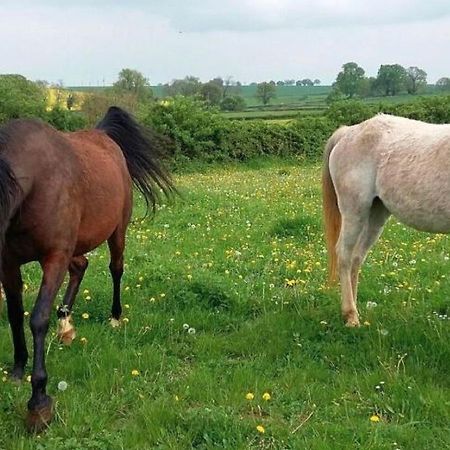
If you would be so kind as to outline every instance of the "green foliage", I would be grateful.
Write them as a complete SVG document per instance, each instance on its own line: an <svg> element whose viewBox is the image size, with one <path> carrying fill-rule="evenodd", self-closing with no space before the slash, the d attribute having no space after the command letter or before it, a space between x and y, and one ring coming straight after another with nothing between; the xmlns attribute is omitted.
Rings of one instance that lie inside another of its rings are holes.
<svg viewBox="0 0 450 450"><path fill-rule="evenodd" d="M141 72L129 68L125 68L120 71L118 76L118 80L113 84L113 89L119 92L124 92L129 95L133 95L140 101L144 101L149 100L152 96L152 91L149 83L147 79Z"/></svg>
<svg viewBox="0 0 450 450"><path fill-rule="evenodd" d="M410 66L406 71L406 87L409 94L416 94L422 90L426 89L427 81L427 74L424 70L419 68L415 66Z"/></svg>
<svg viewBox="0 0 450 450"><path fill-rule="evenodd" d="M352 100L348 100L338 101L331 104L326 114L330 120L340 125L351 125L359 123L371 117L376 113L375 108L359 100Z"/></svg>
<svg viewBox="0 0 450 450"><path fill-rule="evenodd" d="M215 106L219 105L222 99L223 92L223 88L217 83L210 81L210 82L203 84L200 89L200 95L204 101L211 105Z"/></svg>
<svg viewBox="0 0 450 450"><path fill-rule="evenodd" d="M74 131L87 127L87 122L86 117L78 112L74 112L63 109L60 107L54 107L53 109L46 113L45 118L49 124L62 131Z"/></svg>
<svg viewBox="0 0 450 450"><path fill-rule="evenodd" d="M20 75L0 75L0 123L10 119L28 117L43 117L45 114L46 98L46 91L41 85L32 82Z"/></svg>
<svg viewBox="0 0 450 450"><path fill-rule="evenodd" d="M262 82L257 85L256 97L260 99L263 104L266 105L269 103L272 98L276 97L276 87L275 83Z"/></svg>
<svg viewBox="0 0 450 450"><path fill-rule="evenodd" d="M381 110L388 113L431 123L446 124L450 123L450 95L445 96L435 96L423 97L419 100L413 103L409 103L396 105L386 105L381 107Z"/></svg>
<svg viewBox="0 0 450 450"><path fill-rule="evenodd" d="M287 125L279 125L257 120L253 121L233 121L220 116L215 109L206 109L200 101L191 98L177 97L167 102L150 105L141 115L144 124L154 127L157 131L170 137L175 142L175 150L172 156L177 162L182 164L185 159L199 159L207 162L229 160L247 160L256 156L269 155L283 156L294 155L309 157L314 157L321 153L323 145L335 126L334 122L325 117L302 117Z"/></svg>
<svg viewBox="0 0 450 450"><path fill-rule="evenodd" d="M245 99L241 96L237 95L232 95L234 96L229 96L223 99L221 103L220 104L220 109L226 111L242 111L245 109L246 105Z"/></svg>
<svg viewBox="0 0 450 450"><path fill-rule="evenodd" d="M176 79L171 82L172 83L164 85L165 95L173 97L182 95L187 97L190 96L195 96L200 93L201 85L199 78L192 76L188 76L183 79Z"/></svg>
<svg viewBox="0 0 450 450"><path fill-rule="evenodd" d="M448 77L441 77L436 83L437 88L442 92L450 91L450 78Z"/></svg>
<svg viewBox="0 0 450 450"><path fill-rule="evenodd" d="M344 94L351 98L357 94L361 84L364 78L365 71L357 64L353 62L348 62L342 66L342 71L338 75L336 80L333 86L340 90Z"/></svg>
<svg viewBox="0 0 450 450"><path fill-rule="evenodd" d="M378 72L377 76L376 81L377 88L381 90L385 96L398 94L402 89L404 89L407 83L407 78L408 78L406 70L401 65L397 64L393 64L391 65L381 65Z"/></svg>

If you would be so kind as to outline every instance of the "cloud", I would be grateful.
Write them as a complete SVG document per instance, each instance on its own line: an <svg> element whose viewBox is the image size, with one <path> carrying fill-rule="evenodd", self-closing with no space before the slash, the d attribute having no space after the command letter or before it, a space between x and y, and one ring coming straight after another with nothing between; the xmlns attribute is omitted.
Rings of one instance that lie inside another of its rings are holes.
<svg viewBox="0 0 450 450"><path fill-rule="evenodd" d="M231 75L244 82L292 78L319 78L325 83L332 83L343 62L356 61L371 75L375 75L380 64L399 63L406 66L416 65L428 71L430 81L450 74L450 61L444 56L450 48L450 4L442 2L393 1L390 5L381 0L374 4L344 0L293 1L289 0L232 0L221 3L209 0L151 2L134 0L119 3L103 0L92 2L81 0L63 7L55 0L37 1L3 0L0 18L0 73L20 73L32 79L63 80L68 85L112 83L122 67L130 67L142 71L152 83L165 82L191 74L206 80L218 75Z"/></svg>
<svg viewBox="0 0 450 450"><path fill-rule="evenodd" d="M65 2L63 7L59 0L23 1L17 0L10 3L16 6L21 4L38 5L42 8L49 7L55 10L70 11L88 10L103 11L106 16L113 11L134 11L140 14L158 18L167 22L175 29L186 32L233 31L249 32L280 29L313 28L322 28L346 26L376 26L397 23L408 23L440 19L450 15L450 2L446 0L380 0L372 2L366 2L359 0L230 0L226 1L208 0L166 0L162 1L134 0L119 3L113 0L79 0L71 5Z"/></svg>

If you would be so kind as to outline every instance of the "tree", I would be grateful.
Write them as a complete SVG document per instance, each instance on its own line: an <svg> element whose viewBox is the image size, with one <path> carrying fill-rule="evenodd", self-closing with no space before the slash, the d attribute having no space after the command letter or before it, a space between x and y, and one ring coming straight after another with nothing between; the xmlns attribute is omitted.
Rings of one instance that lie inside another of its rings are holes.
<svg viewBox="0 0 450 450"><path fill-rule="evenodd" d="M169 85L165 85L165 91L167 95L171 96L182 95L187 97L192 96L198 95L200 93L201 85L199 78L192 76L187 76L183 79L177 79L173 80Z"/></svg>
<svg viewBox="0 0 450 450"><path fill-rule="evenodd" d="M407 78L406 82L407 90L409 94L416 94L421 89L425 88L427 84L427 74L424 70L414 66L410 66L406 71Z"/></svg>
<svg viewBox="0 0 450 450"><path fill-rule="evenodd" d="M31 81L21 75L10 74L6 75L0 75L0 122L13 118L30 117L44 117L46 110L46 88Z"/></svg>
<svg viewBox="0 0 450 450"><path fill-rule="evenodd" d="M392 96L398 94L405 86L407 79L407 74L405 68L398 64L394 64L392 65L381 65L378 72L376 82L377 87L387 96L391 95Z"/></svg>
<svg viewBox="0 0 450 450"><path fill-rule="evenodd" d="M311 79L307 78L306 78L302 80L301 81L303 86L313 86L313 81Z"/></svg>
<svg viewBox="0 0 450 450"><path fill-rule="evenodd" d="M118 80L113 84L113 88L118 91L122 91L136 96L138 100L147 100L152 97L152 92L148 81L143 74L136 70L125 68L120 71L118 76Z"/></svg>
<svg viewBox="0 0 450 450"><path fill-rule="evenodd" d="M439 90L444 91L450 91L450 78L447 77L443 77L438 80L437 79L436 85Z"/></svg>
<svg viewBox="0 0 450 450"><path fill-rule="evenodd" d="M200 89L200 94L203 99L208 103L212 105L219 105L222 99L223 93L223 88L217 83L212 80L207 83L203 84Z"/></svg>
<svg viewBox="0 0 450 450"><path fill-rule="evenodd" d="M276 88L275 83L269 82L262 82L257 85L257 88L256 97L260 99L264 105L267 105L270 101L270 100L276 96Z"/></svg>
<svg viewBox="0 0 450 450"><path fill-rule="evenodd" d="M351 98L357 93L361 83L364 78L365 72L360 66L354 62L348 62L342 66L342 71L338 73L335 83L332 85L344 94Z"/></svg>
<svg viewBox="0 0 450 450"><path fill-rule="evenodd" d="M225 111L241 111L245 109L246 105L245 101L243 97L238 95L234 95L236 96L229 96L223 99L220 105L220 108Z"/></svg>
<svg viewBox="0 0 450 450"><path fill-rule="evenodd" d="M314 85L320 85L321 84L321 80L317 79L316 78L313 82Z"/></svg>

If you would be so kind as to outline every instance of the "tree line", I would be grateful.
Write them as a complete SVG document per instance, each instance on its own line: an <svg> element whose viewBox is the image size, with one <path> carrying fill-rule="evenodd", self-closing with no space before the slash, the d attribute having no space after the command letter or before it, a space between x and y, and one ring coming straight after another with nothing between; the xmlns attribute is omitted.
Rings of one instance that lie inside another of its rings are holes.
<svg viewBox="0 0 450 450"><path fill-rule="evenodd" d="M403 92L414 95L424 92L428 84L426 71L416 66L404 67L399 64L385 64L380 66L376 77L367 77L364 69L354 62L348 62L342 66L342 70L338 74L336 79L332 86L333 89L329 96L328 100L332 101L343 98L387 96L392 96L397 95ZM450 90L450 78L446 77L442 77L436 82L436 86L439 90L444 91Z"/></svg>

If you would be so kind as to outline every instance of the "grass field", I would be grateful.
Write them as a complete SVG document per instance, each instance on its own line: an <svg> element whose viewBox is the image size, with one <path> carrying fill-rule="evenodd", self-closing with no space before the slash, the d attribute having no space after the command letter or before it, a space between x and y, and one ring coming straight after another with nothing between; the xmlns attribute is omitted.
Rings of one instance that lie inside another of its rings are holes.
<svg viewBox="0 0 450 450"><path fill-rule="evenodd" d="M24 432L23 419L30 392L30 383L12 384L6 376L13 357L5 311L0 316L0 430L0 449L213 449L450 449L450 279L450 245L447 237L417 233L391 220L382 238L363 268L360 287L360 310L364 324L360 329L346 329L340 320L338 291L326 288L326 257L322 238L318 165L300 165L285 161L269 161L240 166L221 167L175 177L184 199L160 208L154 220L139 218L144 210L138 206L128 237L126 272L123 285L124 320L120 329L111 329L107 323L112 288L108 272L108 256L104 246L90 255L90 263L74 312L78 336L71 347L61 347L54 338L55 319L47 342L48 390L56 401L56 418L47 432L34 438ZM32 264L24 272L26 310L30 312L38 287L38 268ZM67 382L67 390L57 390L59 381Z"/></svg>

